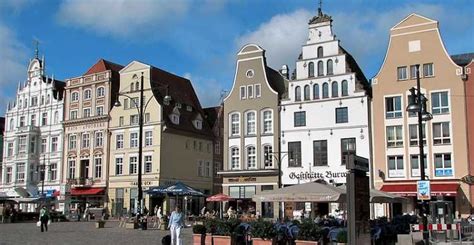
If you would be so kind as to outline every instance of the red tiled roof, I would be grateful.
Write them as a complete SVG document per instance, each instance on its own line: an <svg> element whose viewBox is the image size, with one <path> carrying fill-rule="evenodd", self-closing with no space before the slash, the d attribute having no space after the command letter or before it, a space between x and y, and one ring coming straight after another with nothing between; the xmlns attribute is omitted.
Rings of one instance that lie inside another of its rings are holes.
<svg viewBox="0 0 474 245"><path fill-rule="evenodd" d="M101 58L99 61L90 68L89 69L84 75L84 76L87 75L105 71L110 70L114 72L119 72L123 67L122 65L116 64L112 62L105 60Z"/></svg>

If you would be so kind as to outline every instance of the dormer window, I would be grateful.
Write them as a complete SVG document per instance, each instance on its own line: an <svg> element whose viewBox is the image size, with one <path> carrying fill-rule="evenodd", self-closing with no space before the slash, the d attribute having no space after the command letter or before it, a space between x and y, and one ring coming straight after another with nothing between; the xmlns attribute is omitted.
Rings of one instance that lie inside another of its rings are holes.
<svg viewBox="0 0 474 245"><path fill-rule="evenodd" d="M171 114L170 117L171 120L173 124L178 125L179 123L179 115L175 114Z"/></svg>
<svg viewBox="0 0 474 245"><path fill-rule="evenodd" d="M188 105L187 107L186 105L186 110L190 112L192 111L192 107Z"/></svg>
<svg viewBox="0 0 474 245"><path fill-rule="evenodd" d="M200 120L194 120L194 124L195 128L201 130L202 128L202 121Z"/></svg>

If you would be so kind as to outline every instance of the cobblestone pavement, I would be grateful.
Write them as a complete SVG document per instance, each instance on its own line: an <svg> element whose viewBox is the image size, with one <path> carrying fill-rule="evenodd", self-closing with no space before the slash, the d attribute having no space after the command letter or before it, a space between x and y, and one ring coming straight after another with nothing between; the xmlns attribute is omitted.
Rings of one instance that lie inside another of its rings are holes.
<svg viewBox="0 0 474 245"><path fill-rule="evenodd" d="M150 244L161 245L161 238L170 232L153 229L143 231L139 230L127 229L118 227L118 222L112 221L107 221L104 229L95 229L95 222L68 222L52 223L49 228L48 232L41 233L39 227L36 227L36 223L24 223L0 224L0 245L10 245L15 244L28 245L39 244L43 245L56 244L64 245L75 244L84 244L88 245L99 244L111 244L115 245L124 244L129 244L146 245ZM185 228L182 235L183 239L183 245L188 245L192 244L192 228Z"/></svg>

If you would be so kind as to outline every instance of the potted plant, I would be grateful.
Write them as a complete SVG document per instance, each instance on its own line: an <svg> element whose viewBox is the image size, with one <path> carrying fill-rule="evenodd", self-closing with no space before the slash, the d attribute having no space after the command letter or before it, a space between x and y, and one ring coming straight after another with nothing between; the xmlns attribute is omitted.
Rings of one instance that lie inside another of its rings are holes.
<svg viewBox="0 0 474 245"><path fill-rule="evenodd" d="M319 241L321 238L321 228L310 219L304 219L299 226L299 230L296 236L296 242L295 240L296 245L317 245Z"/></svg>
<svg viewBox="0 0 474 245"><path fill-rule="evenodd" d="M237 227L241 224L240 220L233 218L225 221L223 220L219 221L216 227L216 229L213 235L213 244L216 245L231 245L233 240L235 240L235 232L237 231Z"/></svg>
<svg viewBox="0 0 474 245"><path fill-rule="evenodd" d="M204 225L198 224L193 226L193 244L196 245L204 245L205 243L206 232L206 228Z"/></svg>
<svg viewBox="0 0 474 245"><path fill-rule="evenodd" d="M212 245L212 236L215 232L219 222L217 219L207 219L204 221L204 225L206 229L205 244L208 245Z"/></svg>
<svg viewBox="0 0 474 245"><path fill-rule="evenodd" d="M95 226L97 229L102 228L104 228L105 224L105 221L103 220L99 220L95 222Z"/></svg>
<svg viewBox="0 0 474 245"><path fill-rule="evenodd" d="M169 221L169 217L167 215L163 215L162 220L162 224L159 226L161 226L161 230L167 230L168 228Z"/></svg>
<svg viewBox="0 0 474 245"><path fill-rule="evenodd" d="M260 219L251 223L251 227L252 227L250 231L252 237L253 245L271 245L273 241L277 234L277 230L272 222Z"/></svg>
<svg viewBox="0 0 474 245"><path fill-rule="evenodd" d="M336 237L337 241L337 245L342 245L347 244L348 240L347 235L347 230L343 230L339 231Z"/></svg>

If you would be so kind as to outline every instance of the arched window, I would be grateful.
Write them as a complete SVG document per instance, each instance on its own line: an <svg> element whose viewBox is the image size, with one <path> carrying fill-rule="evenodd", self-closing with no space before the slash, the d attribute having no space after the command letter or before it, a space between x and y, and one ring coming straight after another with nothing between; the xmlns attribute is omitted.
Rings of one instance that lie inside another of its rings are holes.
<svg viewBox="0 0 474 245"><path fill-rule="evenodd" d="M331 91L332 97L338 97L338 84L335 80L333 83L332 81L332 86Z"/></svg>
<svg viewBox="0 0 474 245"><path fill-rule="evenodd" d="M79 93L77 92L72 92L71 95L71 101L74 102L78 101L79 97Z"/></svg>
<svg viewBox="0 0 474 245"><path fill-rule="evenodd" d="M272 115L272 111L271 110L267 110L263 112L263 127L262 132L265 133L272 133L273 131Z"/></svg>
<svg viewBox="0 0 474 245"><path fill-rule="evenodd" d="M12 130L14 129L14 119L12 119L14 118L10 119L9 127L11 131Z"/></svg>
<svg viewBox="0 0 474 245"><path fill-rule="evenodd" d="M59 118L58 111L55 111L54 116L54 124L57 124L59 120Z"/></svg>
<svg viewBox="0 0 474 245"><path fill-rule="evenodd" d="M232 113L230 117L230 121L231 135L235 136L240 134L240 121L239 114L237 113Z"/></svg>
<svg viewBox="0 0 474 245"><path fill-rule="evenodd" d="M324 76L324 68L323 61L319 61L318 64L318 76Z"/></svg>
<svg viewBox="0 0 474 245"><path fill-rule="evenodd" d="M296 86L295 89L295 101L301 101L301 88L300 86Z"/></svg>
<svg viewBox="0 0 474 245"><path fill-rule="evenodd" d="M97 97L101 97L105 96L105 88L103 87L98 87L97 90Z"/></svg>
<svg viewBox="0 0 474 245"><path fill-rule="evenodd" d="M348 82L345 80L343 80L342 83L342 96L348 96Z"/></svg>
<svg viewBox="0 0 474 245"><path fill-rule="evenodd" d="M248 112L246 115L246 131L247 135L255 135L256 133L256 113L254 112Z"/></svg>
<svg viewBox="0 0 474 245"><path fill-rule="evenodd" d="M91 89L88 89L84 90L84 99L86 100L91 99Z"/></svg>
<svg viewBox="0 0 474 245"><path fill-rule="evenodd" d="M327 75L333 75L333 62L330 58L328 61L327 59Z"/></svg>
<svg viewBox="0 0 474 245"><path fill-rule="evenodd" d="M313 87L313 99L319 99L319 86L318 84L314 84Z"/></svg>
<svg viewBox="0 0 474 245"><path fill-rule="evenodd" d="M317 58L322 58L323 56L323 47L318 47L317 52Z"/></svg>
<svg viewBox="0 0 474 245"><path fill-rule="evenodd" d="M232 147L230 150L230 155L231 157L230 162L231 164L230 168L233 169L239 169L240 167L240 161L239 148L237 147Z"/></svg>
<svg viewBox="0 0 474 245"><path fill-rule="evenodd" d="M136 82L135 87L135 91L139 91L141 89L139 87L140 83L138 82Z"/></svg>
<svg viewBox="0 0 474 245"><path fill-rule="evenodd" d="M255 169L257 167L256 162L256 151L254 146L250 146L248 147L247 148L247 168L250 169Z"/></svg>
<svg viewBox="0 0 474 245"><path fill-rule="evenodd" d="M314 77L314 64L313 62L309 62L308 67L308 77Z"/></svg>
<svg viewBox="0 0 474 245"><path fill-rule="evenodd" d="M322 90L322 97L324 98L328 98L329 96L329 92L328 83L324 82L326 83L323 83L322 88L323 92Z"/></svg>
<svg viewBox="0 0 474 245"><path fill-rule="evenodd" d="M310 100L310 87L309 85L305 85L304 88L304 100Z"/></svg>
<svg viewBox="0 0 474 245"><path fill-rule="evenodd" d="M133 91L135 87L134 88L134 83L132 82L130 86L130 92L134 92Z"/></svg>

